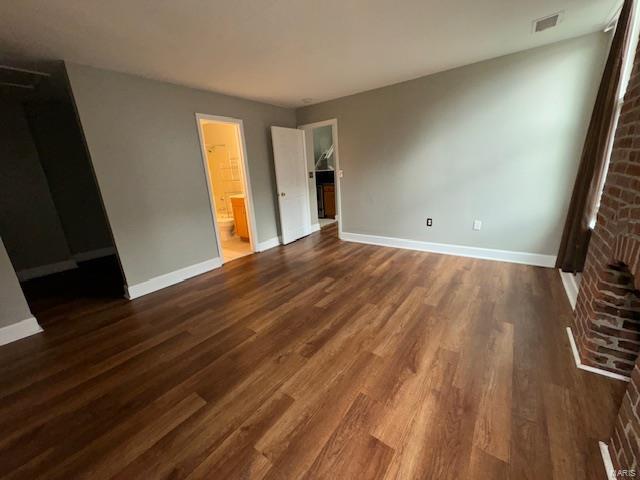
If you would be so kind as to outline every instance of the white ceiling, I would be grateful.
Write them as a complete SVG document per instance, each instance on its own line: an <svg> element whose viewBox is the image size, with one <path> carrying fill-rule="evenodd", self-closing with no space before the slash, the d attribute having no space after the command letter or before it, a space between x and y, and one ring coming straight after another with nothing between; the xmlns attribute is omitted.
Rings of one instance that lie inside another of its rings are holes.
<svg viewBox="0 0 640 480"><path fill-rule="evenodd" d="M61 59L281 105L299 106L305 98L315 103L592 32L603 28L616 12L622 0L204 0L7 0L0 2L0 53L40 59ZM565 11L563 21L555 28L536 34L532 34L532 20L561 11Z"/></svg>

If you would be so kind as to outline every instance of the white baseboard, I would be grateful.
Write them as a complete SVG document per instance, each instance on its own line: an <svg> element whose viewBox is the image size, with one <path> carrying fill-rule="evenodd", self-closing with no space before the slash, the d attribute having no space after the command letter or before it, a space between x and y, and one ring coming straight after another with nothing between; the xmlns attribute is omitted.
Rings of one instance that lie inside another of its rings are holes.
<svg viewBox="0 0 640 480"><path fill-rule="evenodd" d="M75 260L71 259L31 268L21 270L17 272L17 277L21 282L40 277L77 268L77 264Z"/></svg>
<svg viewBox="0 0 640 480"><path fill-rule="evenodd" d="M73 255L75 262L82 262L100 258L116 254L116 249L113 247L107 247L84 252L77 253Z"/></svg>
<svg viewBox="0 0 640 480"><path fill-rule="evenodd" d="M321 228L320 224L318 223L311 225L311 233L313 233L319 231Z"/></svg>
<svg viewBox="0 0 640 480"><path fill-rule="evenodd" d="M125 284L125 297L131 300L179 283L190 278L207 272L222 266L222 262L219 256L212 259L193 265L156 277L141 283L129 286Z"/></svg>
<svg viewBox="0 0 640 480"><path fill-rule="evenodd" d="M599 440L599 446L606 473L608 480L616 480L616 475L609 449L607 444Z"/></svg>
<svg viewBox="0 0 640 480"><path fill-rule="evenodd" d="M10 325L0 328L0 346L16 341L43 331L34 316Z"/></svg>
<svg viewBox="0 0 640 480"><path fill-rule="evenodd" d="M339 237L345 241L421 251L451 255L507 262L546 267L555 267L556 256L524 252L510 251L467 246L437 243L404 239L398 238L342 232Z"/></svg>
<svg viewBox="0 0 640 480"><path fill-rule="evenodd" d="M622 375L599 368L586 365L582 363L574 336L570 327L567 327L566 329L575 363L577 368L582 370L601 375L611 378L623 381L629 382L630 378L626 376Z"/></svg>
<svg viewBox="0 0 640 480"><path fill-rule="evenodd" d="M573 273L565 272L559 270L561 278L566 294L573 309L575 310L579 288Z"/></svg>
<svg viewBox="0 0 640 480"><path fill-rule="evenodd" d="M280 246L281 242L279 237L275 237L263 242L259 242L256 249L257 252L262 252L275 247Z"/></svg>

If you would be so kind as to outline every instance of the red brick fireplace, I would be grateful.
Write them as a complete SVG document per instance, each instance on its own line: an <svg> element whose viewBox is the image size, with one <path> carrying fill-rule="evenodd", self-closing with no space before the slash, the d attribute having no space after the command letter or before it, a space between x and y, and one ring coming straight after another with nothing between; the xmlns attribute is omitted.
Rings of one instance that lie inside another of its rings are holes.
<svg viewBox="0 0 640 480"><path fill-rule="evenodd" d="M640 55L636 51L634 67L616 132L612 156L596 226L590 244L577 302L573 328L581 359L584 364L631 377L619 412L610 443L610 450L615 468L637 470L640 457L640 368L638 360L640 344L640 218Z"/></svg>

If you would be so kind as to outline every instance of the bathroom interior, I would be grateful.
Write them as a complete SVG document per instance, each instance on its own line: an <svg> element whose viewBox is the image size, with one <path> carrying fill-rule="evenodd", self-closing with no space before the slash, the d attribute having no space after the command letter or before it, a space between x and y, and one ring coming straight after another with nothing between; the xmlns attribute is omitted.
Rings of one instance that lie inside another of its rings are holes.
<svg viewBox="0 0 640 480"><path fill-rule="evenodd" d="M335 178L335 165L333 132L331 124L312 129L313 139L314 162L317 204L318 208L318 221L321 227L323 227L336 222Z"/></svg>
<svg viewBox="0 0 640 480"><path fill-rule="evenodd" d="M242 153L239 128L238 124L205 120L201 120L201 126L206 154L209 174L210 190L214 200L216 221L222 249L221 255L224 263L253 253L251 245L248 212L246 203Z"/></svg>

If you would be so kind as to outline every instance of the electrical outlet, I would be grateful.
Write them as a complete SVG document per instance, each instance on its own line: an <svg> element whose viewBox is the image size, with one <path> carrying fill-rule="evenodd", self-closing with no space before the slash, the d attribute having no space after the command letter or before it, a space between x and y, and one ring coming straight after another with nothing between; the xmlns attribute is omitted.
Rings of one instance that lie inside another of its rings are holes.
<svg viewBox="0 0 640 480"><path fill-rule="evenodd" d="M314 177L314 173L313 171L309 171L308 173L308 177L311 179L315 178Z"/></svg>
<svg viewBox="0 0 640 480"><path fill-rule="evenodd" d="M426 221L426 226L428 227L432 227L433 223L432 218L427 218Z"/></svg>
<svg viewBox="0 0 640 480"><path fill-rule="evenodd" d="M482 227L482 221L480 220L474 220L473 225L473 230L480 231Z"/></svg>

